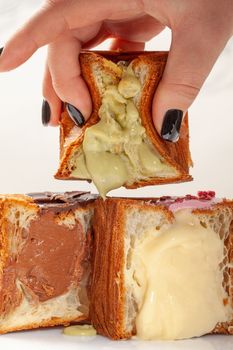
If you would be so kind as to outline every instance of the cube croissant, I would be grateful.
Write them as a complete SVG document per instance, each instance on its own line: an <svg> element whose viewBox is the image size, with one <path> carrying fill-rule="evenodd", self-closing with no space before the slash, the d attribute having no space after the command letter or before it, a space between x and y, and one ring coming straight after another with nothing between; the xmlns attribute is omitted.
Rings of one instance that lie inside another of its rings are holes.
<svg viewBox="0 0 233 350"><path fill-rule="evenodd" d="M74 124L65 110L62 115L60 124L61 128L60 145L60 165L55 177L59 179L79 179L93 181L102 197L111 190L123 186L127 188L137 188L142 186L190 181L189 168L192 163L189 150L189 142L188 119L187 114L184 118L179 140L174 144L161 139L154 127L152 119L152 102L155 91L162 76L168 54L164 52L145 53L93 52L82 52L80 56L80 60L82 75L89 88L93 103L93 111L91 116L84 126L80 128Z"/></svg>
<svg viewBox="0 0 233 350"><path fill-rule="evenodd" d="M5 195L0 197L0 333L4 333L17 330L51 326L61 324L67 324L72 321L88 320L89 314L89 289L91 266L91 254L92 236L91 221L93 213L93 197L78 191L64 194L47 193L26 195Z"/></svg>

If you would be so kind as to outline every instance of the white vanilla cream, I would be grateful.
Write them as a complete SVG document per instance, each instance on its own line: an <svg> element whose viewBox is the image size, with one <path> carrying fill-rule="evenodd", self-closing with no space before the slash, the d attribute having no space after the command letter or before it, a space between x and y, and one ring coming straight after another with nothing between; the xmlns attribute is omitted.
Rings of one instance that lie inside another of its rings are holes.
<svg viewBox="0 0 233 350"><path fill-rule="evenodd" d="M93 326L84 324L82 325L76 325L65 327L63 330L63 334L70 336L95 336L97 333Z"/></svg>
<svg viewBox="0 0 233 350"><path fill-rule="evenodd" d="M136 320L137 337L144 339L180 339L200 336L213 330L217 323L229 320L230 316L230 305L226 304L227 296L222 286L223 274L219 266L223 258L223 252L224 246L223 242L213 230L203 227L196 216L186 209L175 212L175 221L168 229L159 231L155 230L146 233L136 246L134 250L133 260L137 266L134 276L141 290L141 294L135 287L135 297L138 302L139 310Z"/></svg>

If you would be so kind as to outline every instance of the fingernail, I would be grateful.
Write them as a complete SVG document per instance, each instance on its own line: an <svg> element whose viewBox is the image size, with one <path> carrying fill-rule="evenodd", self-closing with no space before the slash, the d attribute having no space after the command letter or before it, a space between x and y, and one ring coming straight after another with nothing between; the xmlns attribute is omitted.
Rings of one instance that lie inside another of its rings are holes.
<svg viewBox="0 0 233 350"><path fill-rule="evenodd" d="M161 136L164 140L172 142L176 142L179 138L179 134L181 126L183 114L183 111L176 109L170 109L165 113L161 130Z"/></svg>
<svg viewBox="0 0 233 350"><path fill-rule="evenodd" d="M72 104L66 103L66 109L70 117L76 125L80 127L84 125L85 124L85 120L81 112L75 107Z"/></svg>
<svg viewBox="0 0 233 350"><path fill-rule="evenodd" d="M51 114L51 112L49 104L46 100L43 100L42 107L42 124L45 126L47 126L50 120Z"/></svg>
<svg viewBox="0 0 233 350"><path fill-rule="evenodd" d="M1 48L0 49L0 56L2 54L4 47L3 47Z"/></svg>

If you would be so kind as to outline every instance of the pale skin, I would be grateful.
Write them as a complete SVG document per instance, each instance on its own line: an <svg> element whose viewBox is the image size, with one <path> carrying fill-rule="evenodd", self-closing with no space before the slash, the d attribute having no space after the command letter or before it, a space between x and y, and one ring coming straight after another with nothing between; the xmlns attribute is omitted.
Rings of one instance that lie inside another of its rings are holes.
<svg viewBox="0 0 233 350"><path fill-rule="evenodd" d="M0 71L7 71L15 68L22 64L41 46L48 45L48 52L43 87L44 98L48 101L51 111L50 125L58 125L62 105L62 101L70 103L80 110L86 120L91 116L92 104L88 89L81 75L78 56L82 48L91 48L108 38L113 38L110 49L137 50L143 50L146 42L162 31L166 26L172 30L172 41L168 60L163 77L154 97L152 110L155 128L160 133L164 116L167 110L172 109L187 110L195 99L218 57L233 34L233 0L87 0L47 0L42 9L33 16L5 45L0 60Z"/></svg>

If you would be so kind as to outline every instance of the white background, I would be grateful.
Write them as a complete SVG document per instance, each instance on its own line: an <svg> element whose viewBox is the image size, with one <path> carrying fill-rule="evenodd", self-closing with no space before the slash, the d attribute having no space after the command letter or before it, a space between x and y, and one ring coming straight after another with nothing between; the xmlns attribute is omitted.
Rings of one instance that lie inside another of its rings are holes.
<svg viewBox="0 0 233 350"><path fill-rule="evenodd" d="M41 106L42 100L41 85L46 49L42 48L23 66L12 72L0 74L0 193L23 193L48 190L56 191L77 190L90 190L95 192L95 187L84 182L73 182L59 181L52 178L57 168L59 157L59 128L44 128L41 123ZM127 191L123 189L112 191L113 195L136 196L157 196L166 194L175 195L194 193L198 190L210 189L216 191L218 196L233 197L233 163L232 159L233 145L233 66L233 40L231 40L216 64L202 91L190 110L190 127L192 156L194 163L192 174L194 178L193 182L184 184L150 187ZM13 349L22 347L26 350L32 347L48 349L54 344L57 349L68 348L89 348L108 349L113 348L113 343L99 337L91 340L83 340L79 338L67 338L60 335L60 330L46 330L5 335L0 338L0 346L4 349ZM40 5L41 0L0 0L0 48L14 30ZM232 349L232 337L205 337L191 341L159 344L138 342L126 342L114 343L114 348L128 349L129 347L137 349L154 349L158 347L162 349L202 349L209 350L225 348L225 350ZM163 50L169 48L170 34L168 30L147 44L147 50ZM107 48L105 43L100 48Z"/></svg>

